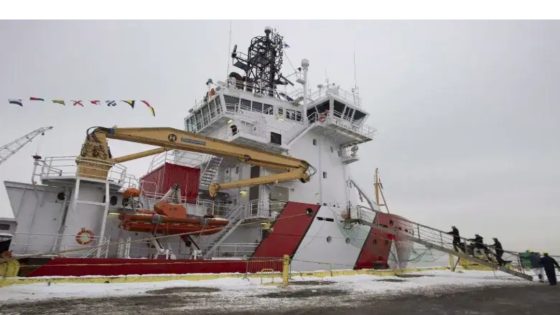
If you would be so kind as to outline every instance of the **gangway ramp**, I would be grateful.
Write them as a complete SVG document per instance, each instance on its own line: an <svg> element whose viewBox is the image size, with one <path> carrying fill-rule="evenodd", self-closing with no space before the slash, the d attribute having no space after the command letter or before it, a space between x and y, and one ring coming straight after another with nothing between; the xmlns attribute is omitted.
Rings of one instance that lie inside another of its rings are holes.
<svg viewBox="0 0 560 315"><path fill-rule="evenodd" d="M429 248L437 250L474 263L507 273L511 275L532 281L533 277L525 273L521 264L518 254L510 251L503 251L509 255L507 258L511 262L506 266L500 266L496 261L482 259L468 253L463 249L468 240L461 237L461 248L455 249L453 243L453 236L444 231L399 217L398 220L403 222L395 222L393 226L389 226L377 223L369 218L373 217L379 213L384 212L364 207L360 207L357 214L360 223L370 225L374 228L391 235L400 240L406 239Z"/></svg>

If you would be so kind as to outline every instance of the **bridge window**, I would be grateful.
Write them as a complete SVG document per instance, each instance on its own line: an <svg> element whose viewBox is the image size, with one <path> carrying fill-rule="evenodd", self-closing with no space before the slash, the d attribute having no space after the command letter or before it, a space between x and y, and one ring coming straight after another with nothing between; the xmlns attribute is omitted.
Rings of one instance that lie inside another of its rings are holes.
<svg viewBox="0 0 560 315"><path fill-rule="evenodd" d="M263 111L263 104L258 102L253 102L252 105L252 111L255 112L259 112L259 113Z"/></svg>
<svg viewBox="0 0 560 315"><path fill-rule="evenodd" d="M263 104L264 108L263 106L263 113L270 115L273 115L273 108L275 108L271 105L267 104Z"/></svg>
<svg viewBox="0 0 560 315"><path fill-rule="evenodd" d="M241 110L243 110L250 111L251 109L251 101L245 99L241 99L241 108L240 106Z"/></svg>
<svg viewBox="0 0 560 315"><path fill-rule="evenodd" d="M340 102L336 100L334 100L334 110L333 114L336 118L337 117L341 118L346 106L345 104Z"/></svg>
<svg viewBox="0 0 560 315"><path fill-rule="evenodd" d="M287 109L286 112L286 118L291 120L300 121L302 120L302 115L300 111L293 110Z"/></svg>
<svg viewBox="0 0 560 315"><path fill-rule="evenodd" d="M239 104L239 98L230 96L228 95L224 95L224 99L226 104L226 110L229 111L235 111L237 107Z"/></svg>

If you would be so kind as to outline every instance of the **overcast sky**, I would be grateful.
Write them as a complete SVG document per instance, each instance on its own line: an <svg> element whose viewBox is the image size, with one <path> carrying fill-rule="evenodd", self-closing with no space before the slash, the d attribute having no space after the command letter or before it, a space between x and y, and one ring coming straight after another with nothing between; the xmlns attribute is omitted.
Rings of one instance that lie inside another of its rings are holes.
<svg viewBox="0 0 560 315"><path fill-rule="evenodd" d="M411 21L332 22L250 21L233 21L231 40L245 50L251 37L261 35L266 25L276 27L290 45L286 53L295 67L303 57L310 60L310 82L313 87L327 79L349 89L354 83L353 57L356 53L357 79L365 109L371 113L368 123L377 129L376 140L360 147L361 160L353 165L355 179L370 190L375 168L379 166L391 210L412 220L445 229L455 223L467 238L479 233L486 238L499 237L505 248L518 250L533 249L560 254L560 216L557 198L560 191L560 90L558 86L560 74L560 26L559 22ZM0 21L0 145L4 144L38 127L51 125L55 128L0 166L0 180L31 181L32 155L37 151L44 156L77 155L86 131L89 126L162 126L183 127L182 120L195 100L202 97L207 79L223 80L227 71L229 21L111 22L50 22ZM31 96L68 99L148 99L158 112L155 118L140 104L133 110L122 102L115 108L87 106L83 108L46 103L25 103L23 108L8 104L8 98L27 98ZM3 184L0 190L0 216L11 216ZM126 164L139 176L148 168L149 159ZM135 144L111 146L116 155L139 150ZM286 61L285 74L291 69Z"/></svg>

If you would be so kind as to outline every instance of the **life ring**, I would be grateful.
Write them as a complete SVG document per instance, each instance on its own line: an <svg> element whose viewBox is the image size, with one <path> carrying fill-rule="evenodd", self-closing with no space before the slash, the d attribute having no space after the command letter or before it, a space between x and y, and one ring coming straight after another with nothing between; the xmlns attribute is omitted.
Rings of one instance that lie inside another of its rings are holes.
<svg viewBox="0 0 560 315"><path fill-rule="evenodd" d="M76 242L81 245L86 245L92 243L94 240L94 234L91 230L84 228L83 228L76 234L75 238Z"/></svg>
<svg viewBox="0 0 560 315"><path fill-rule="evenodd" d="M326 121L326 115L327 114L323 113L319 115L319 122L323 123L324 122Z"/></svg>

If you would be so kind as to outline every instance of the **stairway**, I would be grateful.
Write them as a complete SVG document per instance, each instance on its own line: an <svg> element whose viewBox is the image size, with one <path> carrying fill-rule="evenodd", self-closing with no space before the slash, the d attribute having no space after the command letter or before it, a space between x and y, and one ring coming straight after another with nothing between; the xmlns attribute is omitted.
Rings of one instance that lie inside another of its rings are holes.
<svg viewBox="0 0 560 315"><path fill-rule="evenodd" d="M520 264L516 264L520 261L517 253L505 251L510 255L512 263L509 267L501 266L496 262L479 258L462 251L456 251L453 246L452 236L446 232L401 218L397 220L402 220L402 224L397 224L402 227L390 227L384 225L378 224L373 221L360 220L360 224L367 224L378 230L394 235L401 240L406 239L424 246L430 248L455 256L461 259L467 260L493 269L502 271L511 275L532 281L533 277L525 273ZM374 210L367 208L366 212L383 213L380 211ZM468 239L462 238L463 245ZM362 214L359 217L363 218L367 216ZM360 212L363 212L365 208L362 207ZM409 226L403 230L402 226ZM371 217L369 214L367 217Z"/></svg>
<svg viewBox="0 0 560 315"><path fill-rule="evenodd" d="M209 186L216 177L220 166L222 162L223 158L216 156L212 156L208 161L200 176L200 181L199 188L202 190L208 190Z"/></svg>
<svg viewBox="0 0 560 315"><path fill-rule="evenodd" d="M245 205L239 205L236 209L229 213L227 217L226 217L229 221L225 228L220 231L216 236L212 242L208 244L204 250L203 250L205 258L209 258L213 254L217 248L232 232L236 230L236 229L243 221L244 213L246 208Z"/></svg>

